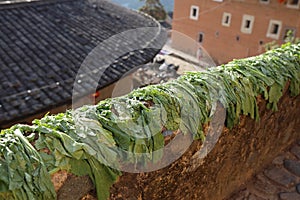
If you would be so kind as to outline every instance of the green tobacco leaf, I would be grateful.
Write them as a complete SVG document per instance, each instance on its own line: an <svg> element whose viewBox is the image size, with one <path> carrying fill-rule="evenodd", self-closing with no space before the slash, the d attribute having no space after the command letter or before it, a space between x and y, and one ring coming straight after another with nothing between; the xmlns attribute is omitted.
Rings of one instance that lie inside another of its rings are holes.
<svg viewBox="0 0 300 200"><path fill-rule="evenodd" d="M72 111L55 115L46 115L43 119L33 121L33 125L17 125L0 132L0 199L55 199L56 195L49 175L63 169L80 176L89 175L95 185L98 199L107 199L109 195L109 189L121 174L118 170L114 170L110 167L119 167L119 160L124 160L128 156L127 161L132 164L146 164L150 161L156 163L163 157L164 137L161 130L175 131L180 130L185 133L192 133L194 139L206 140L201 126L210 122L216 111L216 104L221 103L226 110L226 126L231 128L238 124L241 113L254 119L259 120L259 113L256 98L260 95L269 101L267 106L277 111L277 104L283 94L283 89L288 81L290 82L290 91L293 96L300 94L300 44L296 45L287 44L278 49L273 50L259 56L233 61L227 64L200 72L190 72L169 83L146 87L136 90L125 96L102 101L97 105L87 105Z"/></svg>

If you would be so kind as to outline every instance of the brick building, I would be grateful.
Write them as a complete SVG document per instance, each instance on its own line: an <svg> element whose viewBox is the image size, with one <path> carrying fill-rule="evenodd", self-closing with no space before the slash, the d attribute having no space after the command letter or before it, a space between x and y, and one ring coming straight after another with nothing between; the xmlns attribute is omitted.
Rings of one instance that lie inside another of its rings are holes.
<svg viewBox="0 0 300 200"><path fill-rule="evenodd" d="M276 40L280 44L284 42L287 33L290 29L295 37L300 37L300 0L184 0L175 0L174 11L172 41L173 47L198 57L201 59L202 52L207 51L217 64L225 63L235 58L240 58L247 57L259 54L264 51L264 45L269 42Z"/></svg>

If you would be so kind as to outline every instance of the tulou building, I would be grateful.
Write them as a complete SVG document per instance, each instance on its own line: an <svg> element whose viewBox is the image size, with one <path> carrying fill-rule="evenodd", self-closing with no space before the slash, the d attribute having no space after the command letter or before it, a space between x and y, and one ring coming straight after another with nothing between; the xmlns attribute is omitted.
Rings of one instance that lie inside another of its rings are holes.
<svg viewBox="0 0 300 200"><path fill-rule="evenodd" d="M201 60L205 51L212 57L217 64L225 63L235 58L242 58L260 54L265 51L265 44L274 41L280 45L285 42L288 32L295 37L299 37L300 31L300 0L200 0L189 0L183 1L179 0L175 0L173 26L172 43L173 47L198 57Z"/></svg>

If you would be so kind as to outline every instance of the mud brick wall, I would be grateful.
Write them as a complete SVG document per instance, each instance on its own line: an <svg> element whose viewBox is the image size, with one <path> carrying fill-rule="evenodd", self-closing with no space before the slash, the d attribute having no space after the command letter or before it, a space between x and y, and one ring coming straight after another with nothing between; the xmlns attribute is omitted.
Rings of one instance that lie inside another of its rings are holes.
<svg viewBox="0 0 300 200"><path fill-rule="evenodd" d="M110 189L111 194L110 199L117 200L128 199L215 199L213 200L223 199L239 188L241 184L248 180L255 174L261 170L286 148L295 141L300 138L300 97L291 98L286 91L278 105L279 110L274 112L266 108L266 102L263 100L259 102L261 119L258 123L248 117L242 116L240 124L231 130L224 127L223 132L213 150L201 161L193 159L193 155L201 148L201 141L194 141L188 150L182 157L172 164L160 170L153 172L136 174L124 173L116 183Z"/></svg>

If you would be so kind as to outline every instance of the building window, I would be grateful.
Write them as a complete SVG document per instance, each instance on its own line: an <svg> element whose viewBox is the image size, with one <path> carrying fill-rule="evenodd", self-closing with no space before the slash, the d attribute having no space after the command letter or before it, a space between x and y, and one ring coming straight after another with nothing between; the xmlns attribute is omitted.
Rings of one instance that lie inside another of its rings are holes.
<svg viewBox="0 0 300 200"><path fill-rule="evenodd" d="M250 15L243 15L242 25L241 28L241 32L247 34L251 34L252 32L254 21L255 17Z"/></svg>
<svg viewBox="0 0 300 200"><path fill-rule="evenodd" d="M230 26L231 18L231 14L226 12L223 13L222 21L222 25L228 27Z"/></svg>
<svg viewBox="0 0 300 200"><path fill-rule="evenodd" d="M191 6L190 11L190 19L197 20L198 20L199 12L199 7L197 6L193 6L195 5Z"/></svg>
<svg viewBox="0 0 300 200"><path fill-rule="evenodd" d="M300 0L288 0L287 3L287 7L290 8L298 9L300 4Z"/></svg>
<svg viewBox="0 0 300 200"><path fill-rule="evenodd" d="M198 42L201 43L203 42L204 38L204 33L202 32L200 32L198 36Z"/></svg>
<svg viewBox="0 0 300 200"><path fill-rule="evenodd" d="M266 36L273 39L279 39L282 23L281 21L275 20L270 20L267 34Z"/></svg>
<svg viewBox="0 0 300 200"><path fill-rule="evenodd" d="M260 3L265 4L269 4L270 2L270 0L260 0Z"/></svg>

